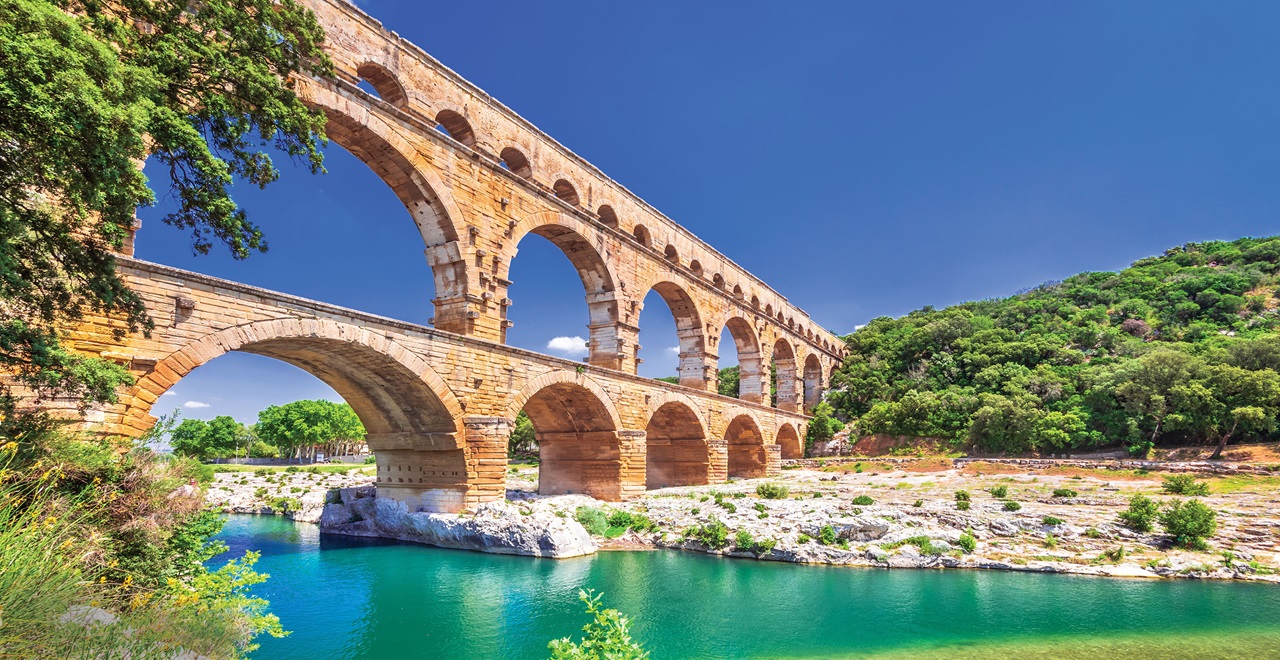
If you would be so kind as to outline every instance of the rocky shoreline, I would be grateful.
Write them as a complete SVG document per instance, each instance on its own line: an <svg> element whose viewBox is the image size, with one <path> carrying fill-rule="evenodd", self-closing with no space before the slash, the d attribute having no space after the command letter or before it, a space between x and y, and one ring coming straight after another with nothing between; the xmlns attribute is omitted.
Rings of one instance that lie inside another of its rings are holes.
<svg viewBox="0 0 1280 660"><path fill-rule="evenodd" d="M1103 470L1050 461L1030 464L970 460L957 467L950 459L886 460L864 459L820 467L796 464L776 478L650 491L644 497L623 503L603 503L581 495L545 497L536 495L536 468L511 471L507 500L461 515L413 513L370 495L369 476L274 477L275 489L311 488L299 498L300 508L286 514L300 522L319 522L326 532L388 537L449 547L553 557L570 557L601 550L664 548L770 561L890 568L955 568L1045 572L1118 577L1218 579L1279 582L1280 536L1280 477L1237 472L1234 476L1208 478L1215 491L1203 500L1218 513L1219 530L1208 553L1174 548L1163 535L1137 533L1119 524L1117 514L1137 492L1162 500L1160 475L1137 470ZM231 513L275 513L252 495L262 487L241 473L235 480L220 474L209 503ZM615 522L590 537L578 521L585 513ZM956 490L969 494L968 511L957 508ZM756 488L766 483L779 488L764 491L774 498L761 497Z"/></svg>

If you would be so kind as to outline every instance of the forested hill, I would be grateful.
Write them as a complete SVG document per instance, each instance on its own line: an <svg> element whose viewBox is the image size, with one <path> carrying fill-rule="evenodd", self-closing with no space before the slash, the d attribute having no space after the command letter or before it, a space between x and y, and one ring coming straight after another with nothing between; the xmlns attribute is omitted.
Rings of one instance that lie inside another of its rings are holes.
<svg viewBox="0 0 1280 660"><path fill-rule="evenodd" d="M1280 237L1188 244L1139 261L1121 272L1088 272L1008 298L966 303L939 310L927 306L898 319L880 317L845 338L852 353L834 377L829 399L840 415L857 421L857 433L941 438L953 444L992 452L1058 451L1122 445L1141 455L1153 444L1273 437L1280 404L1280 340L1276 293L1280 278Z"/></svg>

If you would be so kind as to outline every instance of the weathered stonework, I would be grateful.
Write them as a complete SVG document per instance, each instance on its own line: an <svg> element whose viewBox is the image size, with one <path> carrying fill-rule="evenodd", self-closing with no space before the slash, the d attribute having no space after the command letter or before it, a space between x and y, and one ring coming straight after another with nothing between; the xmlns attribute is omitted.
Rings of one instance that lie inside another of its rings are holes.
<svg viewBox="0 0 1280 660"><path fill-rule="evenodd" d="M135 435L152 425L151 407L166 390L193 369L231 350L254 352L295 364L329 384L350 403L367 427L381 495L405 502L412 511L456 511L503 497L507 434L522 408L534 421L543 454L541 489L549 493L585 493L604 499L621 499L654 487L777 474L781 459L801 456L807 408L816 403L846 348L779 294L473 85L343 0L303 0L323 24L338 80L298 80L298 91L309 104L327 113L329 137L359 157L397 193L420 231L436 288L432 329L125 258L122 273L144 299L157 325L151 337L129 336L122 345L110 336L118 322L91 318L67 337L74 349L126 363L139 381L114 407L92 412L85 422L102 432ZM589 312L589 356L584 365L506 346L509 270L523 236L536 233L559 247L579 271ZM679 386L637 377L639 313L648 292L657 291L675 316L680 349ZM736 350L742 371L738 400L715 394L720 351ZM771 363L777 366L777 407L768 406ZM361 80L379 90L376 97L356 87ZM735 346L717 346L725 327Z"/></svg>

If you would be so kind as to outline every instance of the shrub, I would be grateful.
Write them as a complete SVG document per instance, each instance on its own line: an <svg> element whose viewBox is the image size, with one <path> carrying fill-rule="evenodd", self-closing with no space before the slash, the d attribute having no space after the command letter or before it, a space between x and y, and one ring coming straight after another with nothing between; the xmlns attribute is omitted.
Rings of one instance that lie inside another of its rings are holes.
<svg viewBox="0 0 1280 660"><path fill-rule="evenodd" d="M765 555L770 553L776 547L777 543L776 539L771 538L757 542L754 551L759 555Z"/></svg>
<svg viewBox="0 0 1280 660"><path fill-rule="evenodd" d="M371 454L366 456L363 463L367 465L376 463L376 456Z"/></svg>
<svg viewBox="0 0 1280 660"><path fill-rule="evenodd" d="M1010 500L1004 502L1003 510L1012 512L1017 511L1021 509L1021 505L1015 501Z"/></svg>
<svg viewBox="0 0 1280 660"><path fill-rule="evenodd" d="M728 536L728 529L726 525L717 519L713 518L708 523L695 527L691 528L686 532L686 536L712 548L718 549L722 548L727 544Z"/></svg>
<svg viewBox="0 0 1280 660"><path fill-rule="evenodd" d="M736 512L736 506L734 503L721 500L718 500L716 503L724 509L731 514Z"/></svg>
<svg viewBox="0 0 1280 660"><path fill-rule="evenodd" d="M659 528L658 525L645 515L641 514L633 514L631 518L630 528L638 532L657 532Z"/></svg>
<svg viewBox="0 0 1280 660"><path fill-rule="evenodd" d="M594 591L579 591L579 599L586 604L586 611L590 618L588 624L582 628L585 634L580 645L567 637L551 641L548 645L552 660L574 660L596 657L606 657L616 660L644 660L650 656L637 641L632 640L629 631L630 621L617 610L604 608L600 603L602 595L594 595Z"/></svg>
<svg viewBox="0 0 1280 660"><path fill-rule="evenodd" d="M967 500L961 500L956 502L956 506L957 510L964 511L968 511L971 507L971 503Z"/></svg>
<svg viewBox="0 0 1280 660"><path fill-rule="evenodd" d="M1053 516L1045 516L1042 520L1042 524L1050 526L1055 526L1063 524L1063 520Z"/></svg>
<svg viewBox="0 0 1280 660"><path fill-rule="evenodd" d="M1007 486L1003 485L998 485L988 489L991 495L996 498L1002 499L1008 497L1008 490Z"/></svg>
<svg viewBox="0 0 1280 660"><path fill-rule="evenodd" d="M1138 532L1150 532L1159 513L1158 504L1153 500L1141 494L1136 494L1130 499L1129 508L1119 514L1120 521L1127 527Z"/></svg>
<svg viewBox="0 0 1280 660"><path fill-rule="evenodd" d="M805 544L811 542L812 538L806 534L800 533L797 538L797 543L801 544Z"/></svg>
<svg viewBox="0 0 1280 660"><path fill-rule="evenodd" d="M254 492L255 498L264 498L268 493L268 489L265 487L258 487Z"/></svg>
<svg viewBox="0 0 1280 660"><path fill-rule="evenodd" d="M1085 530L1086 537L1096 539L1102 536L1101 532L1095 527L1091 526Z"/></svg>
<svg viewBox="0 0 1280 660"><path fill-rule="evenodd" d="M1044 547L1051 549L1057 548L1058 542L1056 536L1051 533L1047 534L1043 541Z"/></svg>
<svg viewBox="0 0 1280 660"><path fill-rule="evenodd" d="M818 542L822 545L831 545L835 543L836 535L834 528L830 525L825 525L819 530Z"/></svg>
<svg viewBox="0 0 1280 660"><path fill-rule="evenodd" d="M1074 490L1065 487L1061 488L1056 488L1053 492L1053 497L1064 498L1075 498L1079 494Z"/></svg>
<svg viewBox="0 0 1280 660"><path fill-rule="evenodd" d="M852 501L853 505L866 506L874 504L874 500L870 497L864 494L865 495L860 495L854 498Z"/></svg>
<svg viewBox="0 0 1280 660"><path fill-rule="evenodd" d="M265 477L271 474L271 470L264 468L259 468L254 470L253 474L258 477Z"/></svg>
<svg viewBox="0 0 1280 660"><path fill-rule="evenodd" d="M1209 492L1208 484L1203 482L1197 482L1193 474L1175 474L1164 477L1162 487L1162 491L1172 494L1177 494L1191 496L1207 496Z"/></svg>
<svg viewBox="0 0 1280 660"><path fill-rule="evenodd" d="M923 507L923 500L919 499L918 499L911 505L916 508L920 508Z"/></svg>
<svg viewBox="0 0 1280 660"><path fill-rule="evenodd" d="M1176 544L1191 548L1200 549L1205 548L1204 539L1211 537L1217 532L1216 513L1198 500L1192 499L1187 501L1175 500L1169 503L1158 518L1169 534L1173 536Z"/></svg>
<svg viewBox="0 0 1280 660"><path fill-rule="evenodd" d="M789 495L789 489L787 486L769 482L757 485L756 494L765 499L783 499Z"/></svg>
<svg viewBox="0 0 1280 660"><path fill-rule="evenodd" d="M976 539L972 533L972 529L969 529L958 538L957 545L967 554L973 553L976 548Z"/></svg>
<svg viewBox="0 0 1280 660"><path fill-rule="evenodd" d="M584 506L579 506L575 512L575 520L581 524L592 535L599 536L603 536L609 527L608 518L602 510L594 507Z"/></svg>
<svg viewBox="0 0 1280 660"><path fill-rule="evenodd" d="M813 498L816 499L822 498L823 496L822 492L814 492L813 494Z"/></svg>
<svg viewBox="0 0 1280 660"><path fill-rule="evenodd" d="M620 527L627 528L631 526L633 521L633 516L628 511L622 510L615 510L608 517L607 522L610 527Z"/></svg>
<svg viewBox="0 0 1280 660"><path fill-rule="evenodd" d="M296 466L290 466L283 470L287 473L295 473L300 471L300 468Z"/></svg>
<svg viewBox="0 0 1280 660"><path fill-rule="evenodd" d="M753 551L755 547L755 541L750 532L746 530L739 530L735 536L735 545L736 549L746 551Z"/></svg>
<svg viewBox="0 0 1280 660"><path fill-rule="evenodd" d="M1127 554L1123 546L1120 546L1104 551L1103 555L1109 560L1114 563L1120 562Z"/></svg>
<svg viewBox="0 0 1280 660"><path fill-rule="evenodd" d="M955 493L955 500L958 502L969 502L971 498L969 492L966 490L956 490Z"/></svg>

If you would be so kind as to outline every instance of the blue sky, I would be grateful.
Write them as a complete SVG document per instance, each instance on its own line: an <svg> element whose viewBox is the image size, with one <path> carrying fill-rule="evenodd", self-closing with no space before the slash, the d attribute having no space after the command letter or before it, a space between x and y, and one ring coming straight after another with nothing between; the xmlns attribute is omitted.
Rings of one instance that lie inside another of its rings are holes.
<svg viewBox="0 0 1280 660"><path fill-rule="evenodd" d="M780 291L828 329L842 334L875 317L999 295L1086 270L1112 270L1182 242L1279 233L1280 61L1274 42L1280 2L859 2L432 3L365 0L362 8L489 92ZM138 257L415 322L431 317L432 282L414 226L390 190L358 161L334 145L323 177L286 166L282 180L264 192L241 185L234 195L269 236L270 251L239 263L222 253L192 258L187 236L158 222L165 206L143 210ZM265 405L337 394L307 374L266 358L232 353L191 373L156 410L206 418L224 413L251 422ZM547 242L529 235L512 267L512 344L542 351L557 337L586 336L581 285L568 261ZM656 293L647 300L641 321L646 376L674 374L674 324Z"/></svg>

